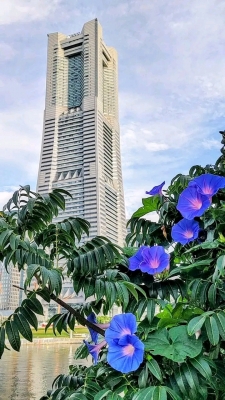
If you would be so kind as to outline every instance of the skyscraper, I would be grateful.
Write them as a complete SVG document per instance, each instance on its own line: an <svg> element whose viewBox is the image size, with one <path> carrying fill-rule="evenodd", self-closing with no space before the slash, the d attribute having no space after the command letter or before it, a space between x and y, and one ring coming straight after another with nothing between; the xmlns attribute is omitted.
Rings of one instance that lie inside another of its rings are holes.
<svg viewBox="0 0 225 400"><path fill-rule="evenodd" d="M117 54L114 48L106 46L103 41L101 24L96 19L85 23L81 32L67 36L61 33L48 34L48 49L46 95L42 146L37 189L41 193L46 193L55 188L62 188L69 191L74 198L66 200L66 210L59 213L59 219L75 216L83 217L91 223L90 238L96 235L106 236L114 242L123 245L126 234L124 200L121 165L118 107L118 87Z"/></svg>

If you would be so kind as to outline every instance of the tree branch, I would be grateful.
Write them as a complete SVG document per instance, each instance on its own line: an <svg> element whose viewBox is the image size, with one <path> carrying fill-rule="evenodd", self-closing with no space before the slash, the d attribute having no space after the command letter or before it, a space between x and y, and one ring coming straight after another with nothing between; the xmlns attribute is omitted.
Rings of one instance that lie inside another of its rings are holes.
<svg viewBox="0 0 225 400"><path fill-rule="evenodd" d="M66 309L73 315L74 315L79 322L83 325L85 325L90 328L94 330L103 336L105 336L105 331L99 327L95 324L89 321L84 317L77 311L75 310L69 305L57 297L53 294L51 294L50 297L52 300ZM15 287L21 290L25 290L23 288L16 285L13 285L13 287Z"/></svg>

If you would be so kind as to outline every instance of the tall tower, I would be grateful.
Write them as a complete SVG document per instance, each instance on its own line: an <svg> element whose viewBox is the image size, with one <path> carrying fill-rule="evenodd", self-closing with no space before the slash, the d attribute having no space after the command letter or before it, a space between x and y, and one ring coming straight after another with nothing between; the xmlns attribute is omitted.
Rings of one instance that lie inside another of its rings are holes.
<svg viewBox="0 0 225 400"><path fill-rule="evenodd" d="M91 223L90 238L99 235L105 236L122 246L126 235L126 226L121 165L118 107L118 85L117 54L114 48L108 47L103 43L102 29L97 19L85 23L81 32L69 36L59 33L48 34L48 48L46 98L44 116L43 137L38 179L37 190L43 194L48 192L55 188L62 188L70 192L74 198L66 200L66 210L59 213L58 220L72 216L77 216L85 218Z"/></svg>

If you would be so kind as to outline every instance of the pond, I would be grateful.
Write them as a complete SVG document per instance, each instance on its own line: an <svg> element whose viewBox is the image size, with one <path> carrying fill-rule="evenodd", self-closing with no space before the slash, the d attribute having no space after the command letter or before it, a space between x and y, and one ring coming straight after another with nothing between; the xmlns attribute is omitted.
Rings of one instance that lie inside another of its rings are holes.
<svg viewBox="0 0 225 400"><path fill-rule="evenodd" d="M51 385L55 377L61 373L68 373L68 365L79 363L73 357L78 344L36 344L32 345L22 345L19 354L13 350L7 351L6 349L0 362L0 400L38 400L46 393L48 389L51 389ZM87 364L87 359L78 361L80 364Z"/></svg>

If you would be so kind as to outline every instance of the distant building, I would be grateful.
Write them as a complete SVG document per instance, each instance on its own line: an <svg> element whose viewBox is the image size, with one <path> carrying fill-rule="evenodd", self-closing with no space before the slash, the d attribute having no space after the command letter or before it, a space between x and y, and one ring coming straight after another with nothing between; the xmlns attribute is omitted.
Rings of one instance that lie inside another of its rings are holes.
<svg viewBox="0 0 225 400"><path fill-rule="evenodd" d="M65 218L78 216L86 219L91 223L90 236L83 235L82 241L93 238L97 235L105 236L120 245L124 244L126 233L124 198L121 165L119 120L118 109L118 75L117 54L114 48L106 46L103 40L102 28L97 19L84 24L81 32L67 36L61 33L53 33L48 35L48 45L46 91L43 131L43 137L37 187L38 192L44 194L55 188L62 188L69 191L74 197L66 199L66 211L60 211L55 221L59 221ZM83 292L75 294L72 284L65 275L61 297L63 301L71 304L85 302ZM59 307L51 303L48 308L48 316L60 311Z"/></svg>
<svg viewBox="0 0 225 400"><path fill-rule="evenodd" d="M11 263L8 267L8 272L7 272L5 267L4 267L3 263L0 262L0 276L1 274L0 283L0 310L14 310L18 307L20 302L22 298L22 291L17 288L16 288L12 285L20 286L21 282L21 274L15 266L14 268L12 264Z"/></svg>
<svg viewBox="0 0 225 400"><path fill-rule="evenodd" d="M48 53L45 110L44 117L43 138L37 188L38 192L45 194L55 188L62 188L69 191L73 195L73 199L66 199L66 210L59 213L58 221L71 216L78 216L86 219L91 223L90 238L99 235L105 236L122 246L126 235L124 199L121 166L119 122L118 109L118 81L117 54L114 48L106 46L103 41L102 29L97 19L84 24L81 32L67 36L61 33L53 33L48 35Z"/></svg>

